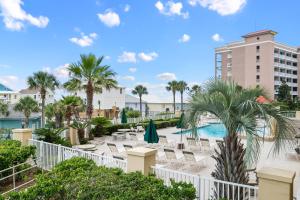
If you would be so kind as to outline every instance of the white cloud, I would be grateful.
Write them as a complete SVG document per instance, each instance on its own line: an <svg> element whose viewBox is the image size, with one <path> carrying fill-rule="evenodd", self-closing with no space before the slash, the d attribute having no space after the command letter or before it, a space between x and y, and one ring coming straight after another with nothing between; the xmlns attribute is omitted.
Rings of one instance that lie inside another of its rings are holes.
<svg viewBox="0 0 300 200"><path fill-rule="evenodd" d="M189 0L189 4L193 6L199 5L205 8L207 7L209 9L215 11L219 14L223 16L230 15L237 13L239 11L246 5L247 1L248 0Z"/></svg>
<svg viewBox="0 0 300 200"><path fill-rule="evenodd" d="M223 38L217 33L213 35L212 36L212 40L213 40L217 42L223 41Z"/></svg>
<svg viewBox="0 0 300 200"><path fill-rule="evenodd" d="M128 69L131 73L135 73L137 70L137 68L132 67Z"/></svg>
<svg viewBox="0 0 300 200"><path fill-rule="evenodd" d="M25 24L26 23L27 23L40 28L45 28L48 24L50 19L44 16L33 17L33 16L22 9L23 4L24 4L22 0L0 0L0 8L1 12L0 16L2 16L5 27L11 30L18 31L22 30L24 28Z"/></svg>
<svg viewBox="0 0 300 200"><path fill-rule="evenodd" d="M157 78L164 81L168 81L175 80L176 79L176 75L173 73L166 72L164 73L159 74L158 73Z"/></svg>
<svg viewBox="0 0 300 200"><path fill-rule="evenodd" d="M126 4L124 8L124 12L129 12L131 7L129 4Z"/></svg>
<svg viewBox="0 0 300 200"><path fill-rule="evenodd" d="M63 65L57 67L57 68L54 69L54 72L55 76L59 77L60 78L67 78L69 76L69 72L68 69L69 65L68 63Z"/></svg>
<svg viewBox="0 0 300 200"><path fill-rule="evenodd" d="M1 83L10 88L11 89L15 90L20 89L26 87L26 85L25 80L22 80L18 77L14 75L8 75L4 76L0 76L0 83Z"/></svg>
<svg viewBox="0 0 300 200"><path fill-rule="evenodd" d="M91 46L96 38L97 38L97 34L96 33L92 33L88 35L86 35L83 33L81 33L81 37L73 37L69 39L71 42L80 46L83 47Z"/></svg>
<svg viewBox="0 0 300 200"><path fill-rule="evenodd" d="M136 63L136 53L134 52L130 52L124 51L118 58L118 62L123 63Z"/></svg>
<svg viewBox="0 0 300 200"><path fill-rule="evenodd" d="M175 16L173 15L181 16L185 19L187 19L189 17L189 13L188 12L184 12L182 11L183 7L183 4L180 2L176 2L176 3L172 1L167 1L164 5L161 1L157 1L155 5L155 6L161 14L169 16Z"/></svg>
<svg viewBox="0 0 300 200"><path fill-rule="evenodd" d="M183 34L182 36L178 41L182 43L186 43L186 42L190 41L191 38L190 35L186 34Z"/></svg>
<svg viewBox="0 0 300 200"><path fill-rule="evenodd" d="M119 26L120 24L120 19L119 15L115 12L108 10L106 12L101 14L102 13L98 13L97 16L99 17L100 21L104 23L106 26L110 27Z"/></svg>
<svg viewBox="0 0 300 200"><path fill-rule="evenodd" d="M105 56L104 59L109 60L112 58L109 56Z"/></svg>
<svg viewBox="0 0 300 200"><path fill-rule="evenodd" d="M135 77L133 76L123 76L122 79L128 81L134 81L135 79Z"/></svg>
<svg viewBox="0 0 300 200"><path fill-rule="evenodd" d="M148 62L152 61L158 57L158 54L156 52L152 52L147 54L147 53L142 52L138 54L138 57L142 60L146 62Z"/></svg>

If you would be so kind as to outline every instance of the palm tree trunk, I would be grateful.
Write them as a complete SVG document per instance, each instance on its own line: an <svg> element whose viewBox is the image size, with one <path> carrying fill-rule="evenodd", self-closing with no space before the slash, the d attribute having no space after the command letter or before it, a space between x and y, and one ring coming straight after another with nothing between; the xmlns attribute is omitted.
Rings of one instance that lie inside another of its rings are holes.
<svg viewBox="0 0 300 200"><path fill-rule="evenodd" d="M92 117L93 109L93 95L94 89L91 81L89 79L86 90L87 102L87 106L86 111L87 121L90 121ZM89 139L93 139L93 134L92 136L90 129L91 131L91 126L90 124L87 128L87 132Z"/></svg>
<svg viewBox="0 0 300 200"><path fill-rule="evenodd" d="M215 178L219 180L232 182L242 184L248 184L249 177L246 172L246 165L244 161L245 151L243 145L236 133L230 134L224 139L224 143L218 143L219 150L215 149L215 153L212 157L216 162L216 166L214 170L211 175ZM242 193L247 191L240 190L242 191L235 190L231 187L225 187L220 186L221 190L215 192L215 196L219 196L224 193L229 199L235 199L242 200L238 199L238 196L243 197ZM240 192L240 194L237 193Z"/></svg>
<svg viewBox="0 0 300 200"><path fill-rule="evenodd" d="M181 111L183 114L183 92L179 93L181 94Z"/></svg>
<svg viewBox="0 0 300 200"><path fill-rule="evenodd" d="M42 113L41 123L41 127L44 128L45 124L45 113L44 111L45 105L46 91L43 89L42 88L40 92L42 101L41 109Z"/></svg>
<svg viewBox="0 0 300 200"><path fill-rule="evenodd" d="M29 126L29 116L25 116L25 128L28 128Z"/></svg>
<svg viewBox="0 0 300 200"><path fill-rule="evenodd" d="M140 114L142 118L142 96L141 95L139 96L140 102Z"/></svg>
<svg viewBox="0 0 300 200"><path fill-rule="evenodd" d="M176 107L175 96L176 94L174 90L173 92L173 105L174 115L176 111L175 105Z"/></svg>

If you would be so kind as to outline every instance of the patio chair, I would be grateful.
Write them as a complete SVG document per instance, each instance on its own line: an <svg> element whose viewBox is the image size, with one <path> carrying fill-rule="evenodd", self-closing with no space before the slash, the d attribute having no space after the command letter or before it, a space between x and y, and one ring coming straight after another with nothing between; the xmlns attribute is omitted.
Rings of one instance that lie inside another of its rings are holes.
<svg viewBox="0 0 300 200"><path fill-rule="evenodd" d="M196 158L193 152L189 151L184 151L182 152L184 156L185 164L188 165L181 170L191 172L197 172L201 171L205 166L206 168L206 158L208 157L204 156L200 157L200 159L196 159Z"/></svg>
<svg viewBox="0 0 300 200"><path fill-rule="evenodd" d="M183 167L184 166L184 162L183 164L182 159L177 159L175 151L172 149L168 149L164 148L164 152L167 160L168 161L166 166L168 167L166 168L175 169L179 169Z"/></svg>
<svg viewBox="0 0 300 200"><path fill-rule="evenodd" d="M130 150L134 147L131 145L123 144L124 149L127 151L128 150Z"/></svg>
<svg viewBox="0 0 300 200"><path fill-rule="evenodd" d="M202 152L203 151L210 151L211 150L211 146L209 140L209 139L204 138L200 138L200 143Z"/></svg>
<svg viewBox="0 0 300 200"><path fill-rule="evenodd" d="M168 136L162 135L158 135L159 139L159 144L165 146L165 147L174 148L175 146L175 144L171 143L168 142L167 137Z"/></svg>
<svg viewBox="0 0 300 200"><path fill-rule="evenodd" d="M187 137L186 140L187 140L188 148L192 151L198 151L200 150L200 146L195 138L189 137Z"/></svg>
<svg viewBox="0 0 300 200"><path fill-rule="evenodd" d="M119 152L118 148L117 148L116 144L111 143L107 143L107 147L108 146L110 151L113 156L117 156L126 157L127 156L126 153L122 152Z"/></svg>
<svg viewBox="0 0 300 200"><path fill-rule="evenodd" d="M136 129L137 132L144 132L145 131L143 127L144 126L137 126Z"/></svg>
<svg viewBox="0 0 300 200"><path fill-rule="evenodd" d="M137 143L133 146L144 146L146 143L143 141L139 140L137 134L135 133L130 132L129 135L131 140L135 141Z"/></svg>

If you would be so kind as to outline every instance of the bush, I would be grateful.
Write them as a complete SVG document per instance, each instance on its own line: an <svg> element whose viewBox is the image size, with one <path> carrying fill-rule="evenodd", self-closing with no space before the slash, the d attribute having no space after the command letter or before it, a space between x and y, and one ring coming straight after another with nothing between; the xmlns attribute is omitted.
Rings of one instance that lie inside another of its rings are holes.
<svg viewBox="0 0 300 200"><path fill-rule="evenodd" d="M58 144L65 146L70 147L72 146L70 142L67 140L61 137L61 133L66 129L62 128L57 129L47 128L40 128L35 130L35 134L37 135L38 139L39 140L40 140L51 143Z"/></svg>
<svg viewBox="0 0 300 200"><path fill-rule="evenodd" d="M2 170L10 167L24 162L27 161L28 158L33 157L34 157L35 153L35 147L33 146L21 146L21 142L20 141L10 140L3 140L5 141L0 141L0 170Z"/></svg>
<svg viewBox="0 0 300 200"><path fill-rule="evenodd" d="M126 113L127 117L130 118L136 118L140 117L140 112L135 110L128 110Z"/></svg>
<svg viewBox="0 0 300 200"><path fill-rule="evenodd" d="M97 167L93 161L82 158L73 158L58 164L50 173L39 175L34 186L24 191L11 193L9 197L10 199L19 200L24 199L29 200L42 199L61 200L59 199L70 200L76 199L79 200L95 199L100 200L130 200L134 199L139 200L192 200L196 198L195 193L195 189L192 184L172 182L170 187L164 186L163 181L151 176L144 176L139 172L125 174L122 170L118 169L101 167Z"/></svg>
<svg viewBox="0 0 300 200"><path fill-rule="evenodd" d="M94 136L99 137L100 137L107 134L107 131L105 127L107 126L111 126L112 124L109 120L104 117L96 117L91 120L91 124L95 126L96 127L92 128L91 132Z"/></svg>

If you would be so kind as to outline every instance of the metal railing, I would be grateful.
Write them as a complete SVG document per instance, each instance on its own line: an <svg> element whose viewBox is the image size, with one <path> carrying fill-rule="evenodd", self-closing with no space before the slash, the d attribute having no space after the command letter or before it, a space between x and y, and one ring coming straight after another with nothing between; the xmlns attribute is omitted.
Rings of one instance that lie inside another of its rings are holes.
<svg viewBox="0 0 300 200"><path fill-rule="evenodd" d="M38 167L39 167L46 170L50 170L54 167L59 163L63 161L67 160L73 157L82 157L93 160L98 166L102 166L111 167L121 168L124 171L128 170L127 169L127 161L114 158L81 150L67 147L55 144L45 142L37 140L30 139L30 143L35 146L36 146L36 154L37 158L39 158L37 162Z"/></svg>
<svg viewBox="0 0 300 200"><path fill-rule="evenodd" d="M171 179L177 182L184 182L193 184L196 190L197 199L204 200L218 200L222 198L230 200L258 200L258 187L240 184L229 182L217 180L212 178L195 175L181 172L164 168L152 167L153 172L157 178L162 179L166 185L171 185Z"/></svg>
<svg viewBox="0 0 300 200"><path fill-rule="evenodd" d="M4 191L1 195L5 195L9 193L10 192L15 191L19 189L27 186L31 183L35 181L34 177L32 177L32 179L25 180L19 179L22 181L18 182L18 176L22 176L22 174L24 174L28 172L32 172L35 169L37 169L37 160L33 160L19 164L13 166L0 171L0 186L3 186L8 185L7 188L8 186L8 190ZM7 175L2 175L4 174L9 174ZM11 187L11 189L9 189L9 188ZM11 185L10 187L9 186L10 185Z"/></svg>

